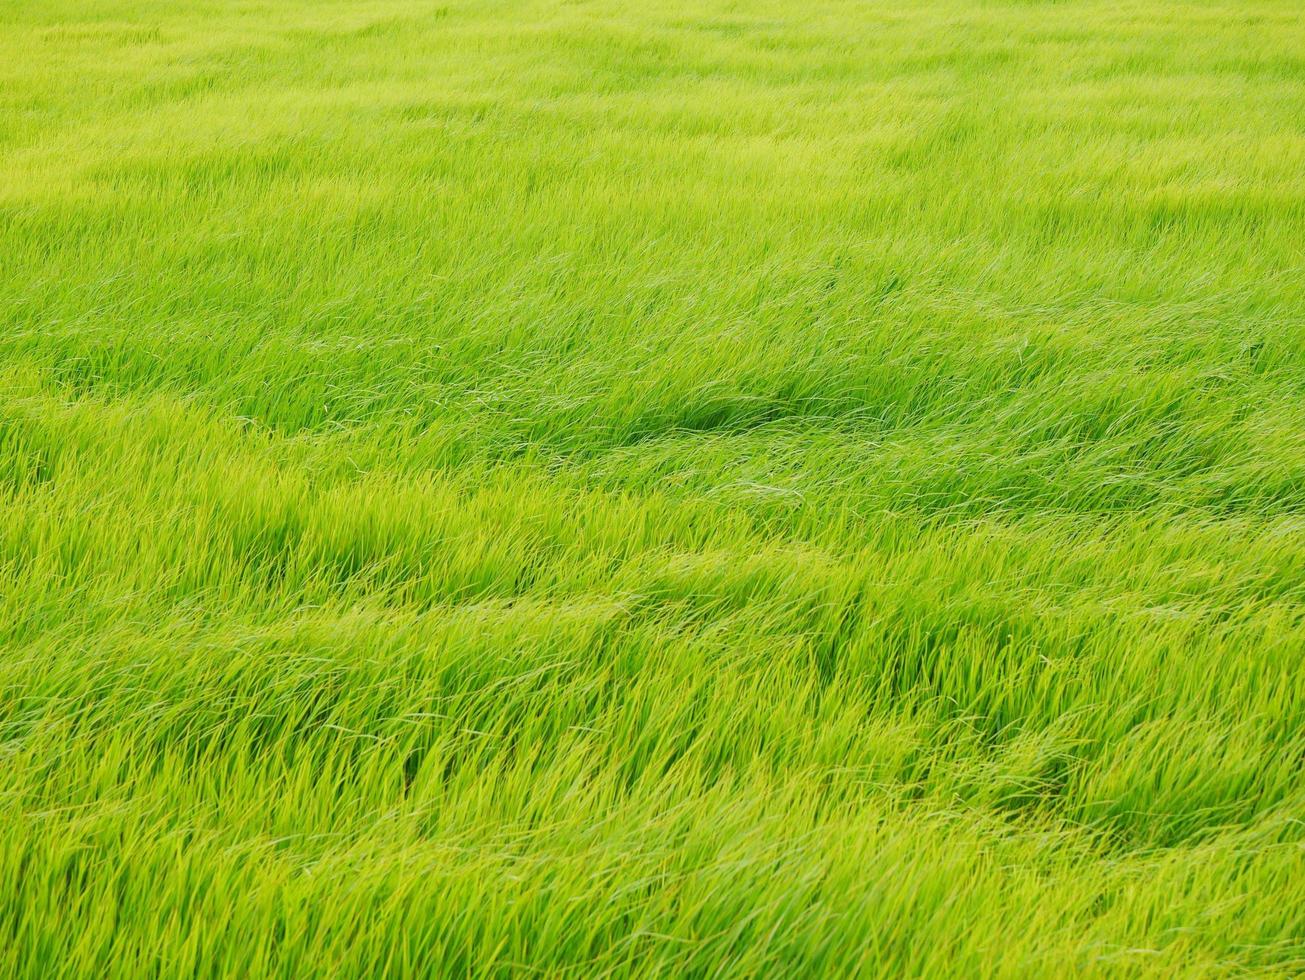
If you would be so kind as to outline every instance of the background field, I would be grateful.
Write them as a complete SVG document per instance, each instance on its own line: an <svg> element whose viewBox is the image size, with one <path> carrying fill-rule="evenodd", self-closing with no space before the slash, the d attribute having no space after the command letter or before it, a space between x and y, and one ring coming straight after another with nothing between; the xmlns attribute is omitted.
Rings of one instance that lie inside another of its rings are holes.
<svg viewBox="0 0 1305 980"><path fill-rule="evenodd" d="M1305 15L1296 0L1119 3L842 0L577 0L573 2L0 1L0 975L16 977L507 975L1283 976L1305 972Z"/></svg>

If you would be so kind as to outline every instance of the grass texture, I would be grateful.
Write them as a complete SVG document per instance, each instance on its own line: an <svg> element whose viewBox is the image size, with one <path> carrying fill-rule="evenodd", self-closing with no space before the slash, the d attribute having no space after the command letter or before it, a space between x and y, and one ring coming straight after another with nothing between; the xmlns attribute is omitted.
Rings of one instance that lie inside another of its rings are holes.
<svg viewBox="0 0 1305 980"><path fill-rule="evenodd" d="M0 4L0 976L90 977L638 976L1287 977L1305 972L1305 16L1297 1L653 0L3 0Z"/></svg>

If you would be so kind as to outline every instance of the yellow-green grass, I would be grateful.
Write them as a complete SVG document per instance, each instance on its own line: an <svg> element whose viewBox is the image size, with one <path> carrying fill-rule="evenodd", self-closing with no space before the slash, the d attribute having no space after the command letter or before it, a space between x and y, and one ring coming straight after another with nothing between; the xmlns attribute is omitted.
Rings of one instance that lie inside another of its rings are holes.
<svg viewBox="0 0 1305 980"><path fill-rule="evenodd" d="M703 976L1280 976L1305 972L1305 16L1296 0L1086 2L290 0L4 0L0 5L0 977Z"/></svg>

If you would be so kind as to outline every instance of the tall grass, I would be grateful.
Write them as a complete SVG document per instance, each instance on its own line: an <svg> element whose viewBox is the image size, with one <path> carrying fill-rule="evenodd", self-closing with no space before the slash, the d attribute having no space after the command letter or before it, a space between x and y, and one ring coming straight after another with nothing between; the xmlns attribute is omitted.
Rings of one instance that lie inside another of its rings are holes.
<svg viewBox="0 0 1305 980"><path fill-rule="evenodd" d="M836 0L201 2L197 0L0 1L0 974L7 977L612 976L1293 976L1305 971L1305 12L1288 0L1104 3Z"/></svg>

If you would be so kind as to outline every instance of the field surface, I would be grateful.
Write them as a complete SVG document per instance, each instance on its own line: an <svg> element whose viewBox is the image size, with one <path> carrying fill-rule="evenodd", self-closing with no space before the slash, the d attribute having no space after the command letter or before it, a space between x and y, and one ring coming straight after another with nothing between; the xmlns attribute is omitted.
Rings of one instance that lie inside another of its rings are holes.
<svg viewBox="0 0 1305 980"><path fill-rule="evenodd" d="M0 977L755 976L1301 976L1305 959L1305 11L1296 0L1049 2L850 0L448 0L0 0Z"/></svg>

